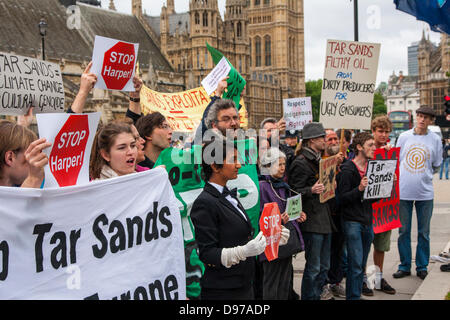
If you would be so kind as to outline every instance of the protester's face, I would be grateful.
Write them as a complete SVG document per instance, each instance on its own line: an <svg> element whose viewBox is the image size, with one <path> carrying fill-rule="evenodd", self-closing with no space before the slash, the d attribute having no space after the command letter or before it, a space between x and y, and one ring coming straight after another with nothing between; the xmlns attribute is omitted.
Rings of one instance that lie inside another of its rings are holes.
<svg viewBox="0 0 450 320"><path fill-rule="evenodd" d="M238 175L238 171L241 167L241 165L238 160L238 153L236 149L231 150L233 151L229 151L224 161L222 168L220 168L216 171L227 181L236 179Z"/></svg>
<svg viewBox="0 0 450 320"><path fill-rule="evenodd" d="M266 135L267 139L270 139L272 137L272 133L274 133L276 131L277 127L275 123L271 123L269 122L264 124L263 129L267 130L266 131Z"/></svg>
<svg viewBox="0 0 450 320"><path fill-rule="evenodd" d="M391 131L381 128L377 127L373 132L372 130L372 135L374 136L374 140L376 145L382 145L380 146L386 145L389 138L390 132Z"/></svg>
<svg viewBox="0 0 450 320"><path fill-rule="evenodd" d="M279 179L283 178L285 173L286 167L286 160L284 157L280 157L276 162L272 164L271 169L271 176L277 179Z"/></svg>
<svg viewBox="0 0 450 320"><path fill-rule="evenodd" d="M173 131L167 122L168 121L164 121L161 126L154 128L154 129L151 135L151 143L155 146L162 150L170 147L172 136Z"/></svg>
<svg viewBox="0 0 450 320"><path fill-rule="evenodd" d="M432 124L433 120L433 118L429 115L424 114L420 113L417 113L416 120L417 118L417 127L420 129L426 130L428 127L428 126Z"/></svg>
<svg viewBox="0 0 450 320"><path fill-rule="evenodd" d="M287 145L291 147L295 147L297 144L297 138L295 137L286 137L285 140L286 145Z"/></svg>
<svg viewBox="0 0 450 320"><path fill-rule="evenodd" d="M10 163L9 163L11 168L10 173L11 173L9 177L13 185L20 185L24 182L27 177L29 173L29 165L25 157L24 151L11 151L10 156Z"/></svg>
<svg viewBox="0 0 450 320"><path fill-rule="evenodd" d="M128 133L121 133L116 137L112 146L109 152L104 151L106 150L101 150L101 154L103 158L107 161L110 167L120 176L136 172L135 171L136 161L137 160L138 152L136 145L136 139L132 134Z"/></svg>
<svg viewBox="0 0 450 320"><path fill-rule="evenodd" d="M324 151L326 146L325 137L326 136L324 136L320 137L311 139L311 146L320 152Z"/></svg>
<svg viewBox="0 0 450 320"><path fill-rule="evenodd" d="M140 136L138 131L134 125L130 126L132 127L133 134L135 137L136 141L137 153L137 157L136 162L139 163L145 160L144 145L145 147L145 140Z"/></svg>
<svg viewBox="0 0 450 320"><path fill-rule="evenodd" d="M359 152L361 152L366 159L373 159L374 155L374 151L376 150L376 147L374 139L369 139L364 143L362 147L359 144L358 147Z"/></svg>
<svg viewBox="0 0 450 320"><path fill-rule="evenodd" d="M240 119L238 114L236 108L232 107L230 108L224 109L219 111L217 117L217 121L213 123L213 128L216 128L221 131L221 132L225 137L226 135L226 131L229 130L236 130L240 128Z"/></svg>
<svg viewBox="0 0 450 320"><path fill-rule="evenodd" d="M339 141L337 135L334 131L330 130L327 130L326 132L327 134L325 138L326 148L326 153L331 156L337 154L339 151Z"/></svg>

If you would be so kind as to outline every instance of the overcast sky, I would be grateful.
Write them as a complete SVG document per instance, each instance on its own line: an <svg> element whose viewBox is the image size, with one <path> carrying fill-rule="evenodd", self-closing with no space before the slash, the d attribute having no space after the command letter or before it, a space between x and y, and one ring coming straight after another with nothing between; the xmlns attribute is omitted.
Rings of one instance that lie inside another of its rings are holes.
<svg viewBox="0 0 450 320"><path fill-rule="evenodd" d="M382 81L386 81L394 69L397 75L401 69L406 76L408 71L407 64L407 47L413 42L421 40L423 28L434 43L438 44L440 40L440 33L431 32L428 25L403 12L396 10L392 0L359 0L359 41L381 43L381 50L377 80L377 84ZM354 40L353 7L353 2L349 0L304 0L305 28L305 66L306 80L315 80L323 77L326 43L326 39ZM167 2L163 0L143 0L143 7L147 14L153 16L160 15L162 5ZM117 10L126 13L131 13L131 0L114 0ZM175 0L175 12L187 12L189 7L189 0ZM222 16L225 9L225 0L217 0ZM110 0L102 0L103 7L108 7Z"/></svg>

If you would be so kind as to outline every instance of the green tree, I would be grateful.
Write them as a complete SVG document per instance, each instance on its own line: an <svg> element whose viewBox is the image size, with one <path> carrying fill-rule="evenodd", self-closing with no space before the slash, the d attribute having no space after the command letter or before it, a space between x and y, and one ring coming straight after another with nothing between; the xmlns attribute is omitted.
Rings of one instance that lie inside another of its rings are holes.
<svg viewBox="0 0 450 320"><path fill-rule="evenodd" d="M379 115L387 114L387 107L385 103L384 97L378 92L375 92L373 100L373 118L374 118Z"/></svg>
<svg viewBox="0 0 450 320"><path fill-rule="evenodd" d="M311 98L312 109L313 117L313 121L317 122L319 121L320 109L320 105L322 86L322 79L318 79L320 80L312 80L308 81L305 83L306 89L306 96L310 96Z"/></svg>

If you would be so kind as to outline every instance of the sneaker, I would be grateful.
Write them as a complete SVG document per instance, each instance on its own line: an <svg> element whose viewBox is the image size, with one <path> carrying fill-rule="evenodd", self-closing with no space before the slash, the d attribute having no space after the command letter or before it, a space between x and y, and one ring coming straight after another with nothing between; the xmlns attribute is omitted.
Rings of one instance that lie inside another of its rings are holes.
<svg viewBox="0 0 450 320"><path fill-rule="evenodd" d="M422 271L417 271L417 275L420 279L424 280L428 274L429 273L425 270L420 270Z"/></svg>
<svg viewBox="0 0 450 320"><path fill-rule="evenodd" d="M363 282L362 290L362 294L366 296L373 296L374 294L373 290L368 287L366 283L367 282Z"/></svg>
<svg viewBox="0 0 450 320"><path fill-rule="evenodd" d="M325 285L322 290L322 292L320 296L320 300L335 300L332 293L331 292L328 286L329 285Z"/></svg>
<svg viewBox="0 0 450 320"><path fill-rule="evenodd" d="M389 285L385 279L381 279L381 288L379 289L374 288L376 289L374 290L381 291L388 294L392 294L392 295L396 293L396 290Z"/></svg>
<svg viewBox="0 0 450 320"><path fill-rule="evenodd" d="M344 287L339 283L337 284L330 284L330 290L332 294L336 297L340 297L344 298L346 297L346 293Z"/></svg>

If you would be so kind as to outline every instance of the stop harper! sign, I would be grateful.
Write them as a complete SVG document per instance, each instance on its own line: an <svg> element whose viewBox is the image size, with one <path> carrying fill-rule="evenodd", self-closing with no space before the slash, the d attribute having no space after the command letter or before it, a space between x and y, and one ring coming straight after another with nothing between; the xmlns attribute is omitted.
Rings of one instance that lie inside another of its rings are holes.
<svg viewBox="0 0 450 320"><path fill-rule="evenodd" d="M98 80L94 88L125 91L134 91L134 88L132 80L134 75L139 45L109 38L98 36L96 36L95 40L92 60L93 64L91 69L93 73L98 76Z"/></svg>

